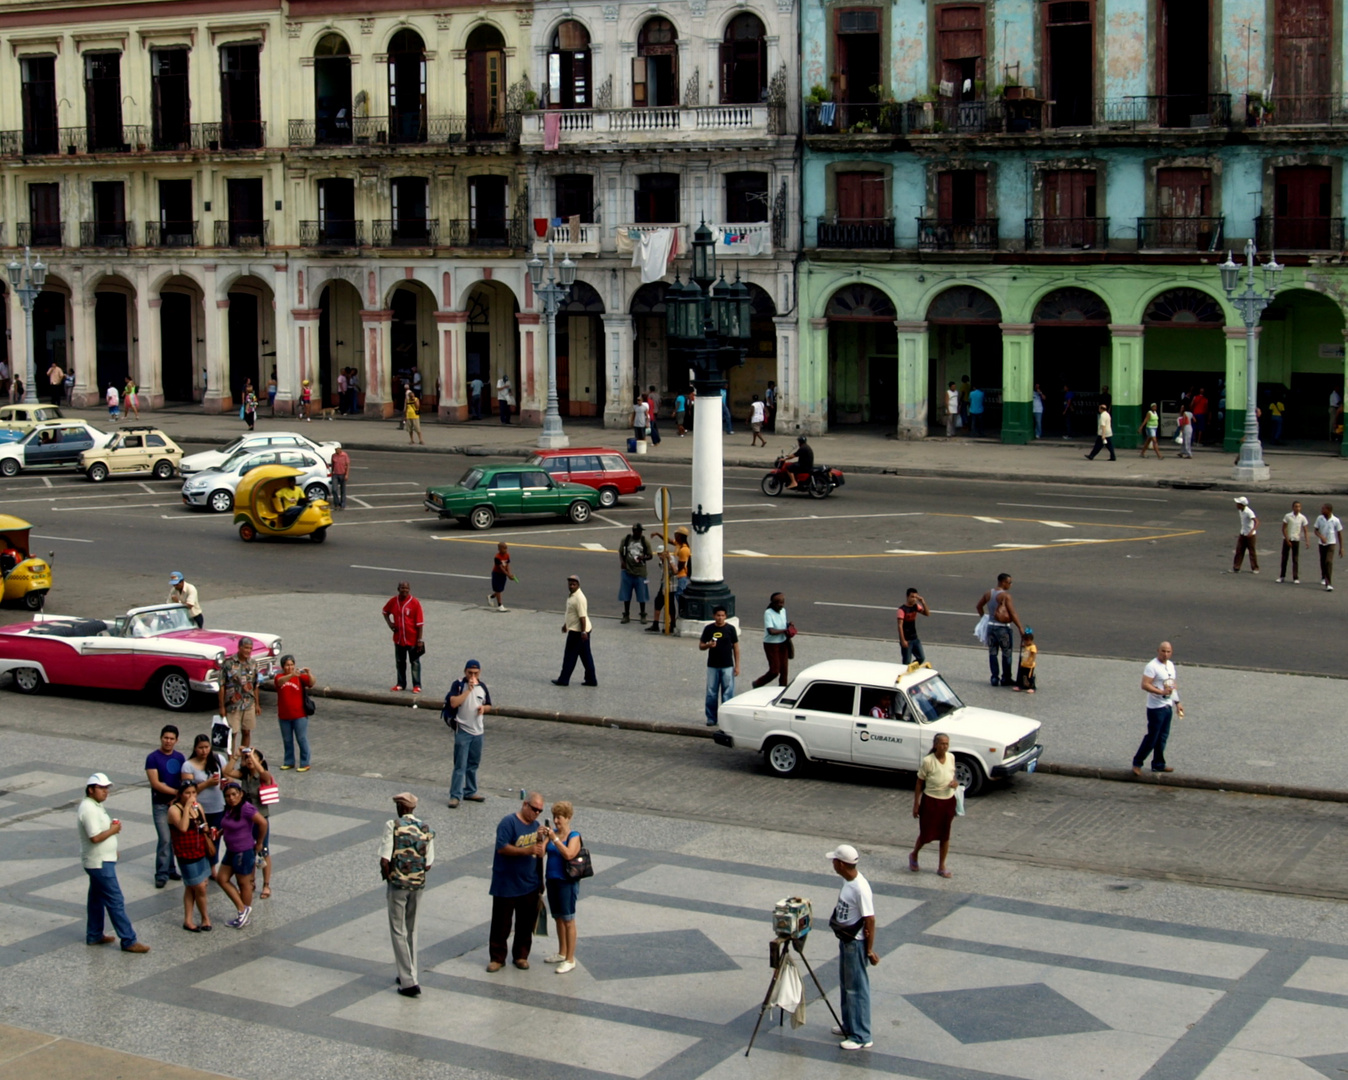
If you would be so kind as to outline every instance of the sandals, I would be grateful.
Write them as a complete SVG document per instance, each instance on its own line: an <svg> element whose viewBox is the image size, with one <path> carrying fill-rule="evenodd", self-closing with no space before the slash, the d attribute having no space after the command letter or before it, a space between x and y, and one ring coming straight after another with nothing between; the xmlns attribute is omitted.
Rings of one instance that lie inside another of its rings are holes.
<svg viewBox="0 0 1348 1080"><path fill-rule="evenodd" d="M938 869L937 874L944 878L952 878L953 874L950 870L946 869Z"/></svg>
<svg viewBox="0 0 1348 1080"><path fill-rule="evenodd" d="M908 866L911 872L919 872L920 869L917 857L911 854L908 856Z"/></svg>
<svg viewBox="0 0 1348 1080"><path fill-rule="evenodd" d="M264 885L259 895L259 899L267 899L271 898L271 890L269 885Z"/></svg>

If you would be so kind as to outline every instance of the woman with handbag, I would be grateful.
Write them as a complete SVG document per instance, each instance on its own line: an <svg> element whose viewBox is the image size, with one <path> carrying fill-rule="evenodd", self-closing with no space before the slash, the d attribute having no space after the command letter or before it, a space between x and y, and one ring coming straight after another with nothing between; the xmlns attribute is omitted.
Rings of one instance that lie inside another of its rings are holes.
<svg viewBox="0 0 1348 1080"><path fill-rule="evenodd" d="M242 787L236 782L229 782L225 788L226 810L222 823L221 832L228 849L228 856L221 864L216 874L216 881L236 907L237 916L226 925L239 930L249 922L251 916L256 865L264 850L269 827L268 822L245 797ZM237 880L231 884L231 875Z"/></svg>
<svg viewBox="0 0 1348 1080"><path fill-rule="evenodd" d="M308 719L313 710L313 702L307 691L315 684L308 668L297 670L294 655L285 655L281 661L282 672L275 677L279 724L284 747L283 772L296 767L295 743L299 745L298 772L308 771L311 765L310 748L307 736Z"/></svg>
<svg viewBox="0 0 1348 1080"><path fill-rule="evenodd" d="M208 824L205 813L197 800L197 781L185 778L180 784L177 796L168 811L173 850L182 874L184 913L183 929L189 932L211 931L212 927L207 910L206 882L210 879L218 832ZM193 907L199 911L200 923L193 925Z"/></svg>
<svg viewBox="0 0 1348 1080"><path fill-rule="evenodd" d="M194 780L197 785L197 800L206 817L207 824L212 828L218 828L225 809L222 787L224 780L222 769L224 757L213 749L209 734L200 734L195 738L193 754L182 766L182 777ZM218 847L211 857L212 867L218 860Z"/></svg>
<svg viewBox="0 0 1348 1080"><path fill-rule="evenodd" d="M913 817L919 819L919 836L909 856L909 870L919 872L918 854L927 843L936 842L939 848L938 875L948 879L953 875L946 865L949 848L951 825L956 814L958 781L955 772L955 757L949 750L949 735L938 734L934 737L931 752L923 758L917 774L914 796Z"/></svg>
<svg viewBox="0 0 1348 1080"><path fill-rule="evenodd" d="M244 747L241 756L237 750L224 771L225 776L237 781L243 790L245 800L265 822L269 818L269 804L278 800L279 794L274 777L268 769L266 760L260 749L253 747ZM257 854L263 873L263 885L259 895L259 899L268 899L271 895L272 862L269 849L269 840L264 832Z"/></svg>
<svg viewBox="0 0 1348 1080"><path fill-rule="evenodd" d="M796 634L794 624L790 623L786 612L784 594L778 592L771 595L769 605L764 614L765 631L763 641L764 650L769 666L768 671L753 682L755 688L763 686L777 678L780 686L787 687L789 680L789 662L795 652L792 640Z"/></svg>
<svg viewBox="0 0 1348 1080"><path fill-rule="evenodd" d="M589 858L582 845L581 834L570 828L574 810L571 802L559 801L552 805L553 826L544 826L541 832L547 841L546 888L549 907L556 926L558 942L558 952L546 958L545 963L557 964L556 974L566 974L575 968L576 925L575 918L580 879L589 867ZM582 853L584 866L576 866Z"/></svg>

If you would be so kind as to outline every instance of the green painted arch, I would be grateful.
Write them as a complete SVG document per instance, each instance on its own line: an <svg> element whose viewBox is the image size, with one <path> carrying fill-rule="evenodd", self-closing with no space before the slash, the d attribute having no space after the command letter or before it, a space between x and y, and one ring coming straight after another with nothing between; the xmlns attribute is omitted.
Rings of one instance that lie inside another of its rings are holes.
<svg viewBox="0 0 1348 1080"><path fill-rule="evenodd" d="M1110 289L1104 287L1095 278L1078 276L1062 279L1037 286L1020 309L1020 317L1013 321L1024 324L1032 324L1038 307L1046 297L1061 290L1078 289L1095 295L1108 309L1111 322L1117 322L1118 301Z"/></svg>
<svg viewBox="0 0 1348 1080"><path fill-rule="evenodd" d="M1189 279L1169 282L1150 288L1143 294L1135 309L1129 313L1131 325L1141 325L1148 308L1155 299L1168 292L1178 289L1188 289L1202 293L1217 303L1224 313L1226 325L1242 325L1240 317L1230 305L1218 287L1209 285L1205 282Z"/></svg>
<svg viewBox="0 0 1348 1080"><path fill-rule="evenodd" d="M898 298L892 286L881 277L870 273L853 271L828 280L827 284L820 286L817 291L812 291L810 309L812 318L827 319L827 308L834 295L842 289L854 284L861 284L874 289L889 299L899 318L903 318L903 304Z"/></svg>
<svg viewBox="0 0 1348 1080"><path fill-rule="evenodd" d="M1305 282L1292 287L1285 287L1278 291L1271 306L1280 304L1284 301L1290 304L1300 302L1303 295L1309 298L1312 307L1333 307L1341 321L1348 322L1348 314L1341 303L1329 292L1316 286L1314 282Z"/></svg>
<svg viewBox="0 0 1348 1080"><path fill-rule="evenodd" d="M952 289L961 287L975 289L987 295L996 303L1001 314L1002 321L1006 321L1007 302L1003 289L998 287L998 283L993 283L978 279L960 276L943 278L918 294L914 304L914 311L901 316L916 321L925 321L932 305L940 295Z"/></svg>

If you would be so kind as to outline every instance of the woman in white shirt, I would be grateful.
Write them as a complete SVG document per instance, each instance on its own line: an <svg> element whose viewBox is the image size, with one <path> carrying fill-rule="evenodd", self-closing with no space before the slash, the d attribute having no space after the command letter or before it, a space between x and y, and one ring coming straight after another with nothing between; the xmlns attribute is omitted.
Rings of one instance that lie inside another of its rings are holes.
<svg viewBox="0 0 1348 1080"><path fill-rule="evenodd" d="M944 734L936 734L931 753L924 757L918 771L914 797L913 817L919 819L920 827L916 844L909 856L909 869L915 872L919 870L918 855L923 846L931 842L939 842L938 875L947 878L953 876L946 866L951 828L956 808L955 757L949 751L949 737Z"/></svg>

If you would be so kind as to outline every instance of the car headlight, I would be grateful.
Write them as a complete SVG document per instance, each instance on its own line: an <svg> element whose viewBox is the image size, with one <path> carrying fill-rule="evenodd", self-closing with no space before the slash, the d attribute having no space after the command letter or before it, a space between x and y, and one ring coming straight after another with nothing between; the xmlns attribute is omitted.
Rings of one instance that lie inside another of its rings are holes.
<svg viewBox="0 0 1348 1080"><path fill-rule="evenodd" d="M204 481L194 480L184 484L183 488L184 492L199 492L204 490L207 485Z"/></svg>
<svg viewBox="0 0 1348 1080"><path fill-rule="evenodd" d="M278 637L271 649L271 656L277 656L281 655L282 649L282 640Z"/></svg>

